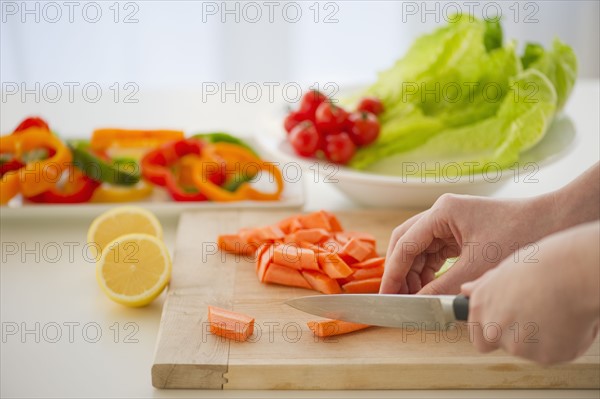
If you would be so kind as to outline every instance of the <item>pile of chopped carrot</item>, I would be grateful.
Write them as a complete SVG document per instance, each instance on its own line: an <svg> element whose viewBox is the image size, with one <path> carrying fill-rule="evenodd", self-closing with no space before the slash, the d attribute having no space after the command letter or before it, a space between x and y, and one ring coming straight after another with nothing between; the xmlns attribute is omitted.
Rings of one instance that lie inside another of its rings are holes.
<svg viewBox="0 0 600 399"><path fill-rule="evenodd" d="M256 272L260 282L285 285L315 290L325 294L356 293L378 293L384 269L385 258L377 256L375 238L367 233L344 231L338 219L331 212L321 211L289 217L274 225L255 228L243 228L236 234L218 236L218 244L222 250L242 255L256 255Z"/></svg>

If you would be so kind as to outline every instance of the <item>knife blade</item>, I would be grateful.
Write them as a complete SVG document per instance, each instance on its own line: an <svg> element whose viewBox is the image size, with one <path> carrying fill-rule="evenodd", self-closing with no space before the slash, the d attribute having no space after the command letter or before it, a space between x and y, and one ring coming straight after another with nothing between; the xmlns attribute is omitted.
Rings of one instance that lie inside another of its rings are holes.
<svg viewBox="0 0 600 399"><path fill-rule="evenodd" d="M468 317L469 299L461 295L392 295L370 294L341 294L339 295L320 295L295 298L284 302L290 306L308 313L327 318L379 326L405 328L409 326L427 330L437 330L446 328L448 324L460 320L466 321Z"/></svg>

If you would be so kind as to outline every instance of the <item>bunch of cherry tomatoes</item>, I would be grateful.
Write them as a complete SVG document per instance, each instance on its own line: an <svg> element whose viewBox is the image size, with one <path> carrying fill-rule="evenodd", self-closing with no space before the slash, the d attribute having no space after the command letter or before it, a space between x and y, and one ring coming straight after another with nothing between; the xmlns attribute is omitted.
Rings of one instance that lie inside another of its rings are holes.
<svg viewBox="0 0 600 399"><path fill-rule="evenodd" d="M380 125L377 115L381 114L384 108L382 102L374 97L366 97L361 100L355 111L350 113L334 103L330 98L316 90L310 90L301 99L299 109L288 114L284 122L284 127L288 134L288 140L298 155L306 157L323 157L331 162L339 164L347 164L356 152L357 148L368 145L375 141L379 135Z"/></svg>

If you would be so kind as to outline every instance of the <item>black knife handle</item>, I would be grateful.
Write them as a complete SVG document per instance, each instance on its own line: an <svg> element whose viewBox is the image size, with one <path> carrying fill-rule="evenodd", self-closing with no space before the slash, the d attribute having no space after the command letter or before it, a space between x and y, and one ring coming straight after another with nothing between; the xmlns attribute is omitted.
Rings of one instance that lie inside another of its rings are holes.
<svg viewBox="0 0 600 399"><path fill-rule="evenodd" d="M469 298L462 295L457 295L453 301L453 309L455 316L456 320L463 321L467 321L469 312Z"/></svg>

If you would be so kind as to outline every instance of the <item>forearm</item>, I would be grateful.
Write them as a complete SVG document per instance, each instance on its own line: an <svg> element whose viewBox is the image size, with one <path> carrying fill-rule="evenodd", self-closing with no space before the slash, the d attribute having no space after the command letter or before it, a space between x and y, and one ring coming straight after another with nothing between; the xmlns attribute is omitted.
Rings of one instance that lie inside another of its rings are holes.
<svg viewBox="0 0 600 399"><path fill-rule="evenodd" d="M580 299L579 308L583 313L597 318L600 313L600 249L598 245L600 241L600 221L581 224L553 235L540 242L539 249L540 253L538 266L540 273L551 273L560 277L560 286L554 290L558 291L563 290L562 294L565 298L576 297Z"/></svg>
<svg viewBox="0 0 600 399"><path fill-rule="evenodd" d="M580 224L600 219L600 164L597 163L570 183L557 191L542 196L541 200L549 203L551 213L545 216L553 219L551 234Z"/></svg>

